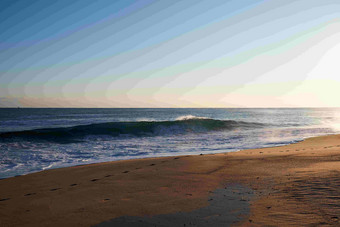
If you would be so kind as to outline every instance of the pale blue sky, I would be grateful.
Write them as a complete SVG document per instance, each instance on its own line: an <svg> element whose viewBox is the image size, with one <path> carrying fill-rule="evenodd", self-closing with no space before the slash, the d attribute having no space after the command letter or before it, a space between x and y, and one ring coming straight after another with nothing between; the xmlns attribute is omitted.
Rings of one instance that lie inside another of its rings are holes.
<svg viewBox="0 0 340 227"><path fill-rule="evenodd" d="M2 0L0 6L0 106L67 107L241 107L340 106L340 101L334 98L340 91L337 87L340 83L340 70L336 62L340 57L338 53L340 38L340 1L336 0L210 0L202 1L192 0L174 1L170 0L156 1L151 0L131 1L91 0L65 1ZM330 87L334 89L334 93L329 92Z"/></svg>

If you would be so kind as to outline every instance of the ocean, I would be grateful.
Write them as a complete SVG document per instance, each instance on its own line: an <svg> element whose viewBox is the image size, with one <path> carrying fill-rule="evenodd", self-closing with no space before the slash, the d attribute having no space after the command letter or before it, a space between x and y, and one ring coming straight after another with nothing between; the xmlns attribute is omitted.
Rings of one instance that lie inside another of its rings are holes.
<svg viewBox="0 0 340 227"><path fill-rule="evenodd" d="M206 154L237 151L243 149L279 146L297 142L309 137L339 133L340 129L340 108L261 108L257 109L241 108L204 108L200 109L192 108L139 108L135 109L105 108L0 108L0 178L4 178L55 168L126 159L168 156Z"/></svg>

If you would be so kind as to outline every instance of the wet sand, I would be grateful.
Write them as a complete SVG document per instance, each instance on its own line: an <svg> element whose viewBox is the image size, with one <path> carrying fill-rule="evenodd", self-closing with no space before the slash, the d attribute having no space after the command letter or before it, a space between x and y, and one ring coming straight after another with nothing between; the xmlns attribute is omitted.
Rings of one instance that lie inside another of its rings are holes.
<svg viewBox="0 0 340 227"><path fill-rule="evenodd" d="M95 226L96 227L109 227L113 226L126 227L151 227L158 226L163 227L186 226L196 226L200 227L211 226L230 226L239 222L249 215L249 201L254 195L254 191L239 184L229 184L222 188L218 189L214 191L210 191L210 198L208 199L209 205L189 212L179 212L150 216L123 216L107 221Z"/></svg>
<svg viewBox="0 0 340 227"><path fill-rule="evenodd" d="M170 157L120 161L49 170L27 175L0 180L0 226L93 226L98 224L135 222L142 220L143 226L156 225L163 226L172 225L163 220L176 220L179 226L202 225L197 220L208 220L213 227L224 223L245 226L319 226L340 225L340 135L333 135L308 139L299 143L281 147L248 150L222 154ZM229 203L221 198L225 196L236 200Z"/></svg>

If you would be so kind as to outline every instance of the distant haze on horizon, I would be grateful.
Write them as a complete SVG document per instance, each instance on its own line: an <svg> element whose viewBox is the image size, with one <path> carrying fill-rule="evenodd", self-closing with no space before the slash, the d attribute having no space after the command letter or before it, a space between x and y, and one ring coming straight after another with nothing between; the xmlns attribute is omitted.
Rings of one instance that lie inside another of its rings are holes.
<svg viewBox="0 0 340 227"><path fill-rule="evenodd" d="M340 0L205 0L201 1L191 0L177 1L169 0L159 1L149 0L131 1L93 0L68 1L1 0L0 5L0 107L219 107L340 107Z"/></svg>

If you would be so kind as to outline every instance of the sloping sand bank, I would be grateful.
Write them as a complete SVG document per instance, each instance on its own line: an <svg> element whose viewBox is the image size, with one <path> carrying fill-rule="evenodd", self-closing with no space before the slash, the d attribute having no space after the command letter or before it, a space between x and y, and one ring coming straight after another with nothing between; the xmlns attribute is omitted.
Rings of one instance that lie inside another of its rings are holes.
<svg viewBox="0 0 340 227"><path fill-rule="evenodd" d="M340 135L334 135L308 139L299 143L281 147L248 150L232 153L209 155L185 156L121 161L50 170L22 176L0 180L0 226L90 226L123 216L134 216L149 217L179 213L191 213L209 206L214 207L211 194L230 185L242 185L242 187L251 189L254 195L249 202L249 190L237 190L239 202L246 200L250 205L250 213L239 213L236 209L234 214L242 218L234 225L264 226L340 225ZM216 215L224 215L216 209Z"/></svg>

